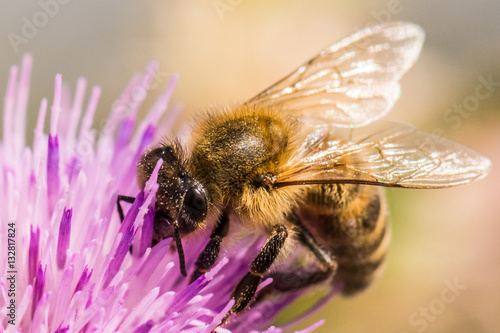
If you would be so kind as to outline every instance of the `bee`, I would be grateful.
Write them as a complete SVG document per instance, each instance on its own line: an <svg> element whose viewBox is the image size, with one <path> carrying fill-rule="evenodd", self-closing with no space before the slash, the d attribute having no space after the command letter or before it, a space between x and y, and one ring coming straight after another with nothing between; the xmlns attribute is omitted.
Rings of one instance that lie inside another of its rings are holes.
<svg viewBox="0 0 500 333"><path fill-rule="evenodd" d="M153 244L171 236L175 241L182 274L187 275L182 244L182 238L208 228L212 230L209 241L194 265L191 281L208 271L216 262L224 239L230 232L232 223L237 223L249 230L266 234L267 239L232 294L235 303L221 324L225 323L231 315L243 311L255 299L257 288L264 278L271 276L274 281L264 289L274 293L284 293L326 282L345 295L353 295L371 284L386 256L390 235L385 197L382 187L439 188L465 184L485 176L490 168L490 161L472 150L446 139L418 131L410 125L380 120L392 107L400 95L399 80L418 58L425 35L420 27L409 23L395 22L368 27L327 48L284 78L245 103L234 106L208 109L195 123L190 140L184 149L176 140L168 140L147 151L137 164L138 183L143 189L159 159L163 160L159 173L153 236ZM278 271L271 269L277 258L291 252L291 247L300 247L315 259L314 267ZM119 195L118 208L123 220L120 201L132 202L134 198Z"/></svg>

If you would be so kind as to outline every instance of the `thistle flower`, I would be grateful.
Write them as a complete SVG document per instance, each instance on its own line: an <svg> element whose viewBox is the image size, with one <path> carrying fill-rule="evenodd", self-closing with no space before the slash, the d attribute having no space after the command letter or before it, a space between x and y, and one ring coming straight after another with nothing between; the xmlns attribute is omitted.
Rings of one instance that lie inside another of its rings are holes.
<svg viewBox="0 0 500 333"><path fill-rule="evenodd" d="M155 195L158 186L154 173L144 190L140 191L135 180L136 163L145 148L159 139L159 129L169 130L179 109L170 110L163 125L156 127L165 111L175 83L175 77L142 122L136 126L136 114L153 79L156 63L150 63L145 74L134 77L115 104L107 121L96 126L93 121L101 90L93 87L87 107L82 106L87 82L79 78L73 100L60 75L56 76L53 101L49 113L47 98L41 101L32 148L25 145L26 115L32 59L25 55L21 68L12 66L4 102L3 137L0 147L0 203L1 264L0 287L0 331L35 332L209 332L214 330L234 303L230 298L232 289L248 270L249 264L264 241L260 238L247 237L232 245L214 268L191 284L179 272L176 252L170 249L171 239L166 239L151 248ZM262 301L234 319L225 328L218 328L218 332L245 331L283 332L281 328L269 327L273 318L297 297L297 292L275 301ZM121 224L116 210L117 193L137 196ZM186 262L192 265L208 240L206 236L205 241L186 243ZM49 134L44 133L44 122L50 113ZM321 325L322 321L302 331L309 332Z"/></svg>

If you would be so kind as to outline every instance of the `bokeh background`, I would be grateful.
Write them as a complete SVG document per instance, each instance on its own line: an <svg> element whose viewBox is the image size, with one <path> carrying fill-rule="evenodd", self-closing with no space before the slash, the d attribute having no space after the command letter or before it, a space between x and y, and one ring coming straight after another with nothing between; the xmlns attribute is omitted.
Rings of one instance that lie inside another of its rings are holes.
<svg viewBox="0 0 500 333"><path fill-rule="evenodd" d="M107 1L45 0L19 2L0 0L0 91L4 93L10 64L19 64L23 53L32 53L34 61L28 128L33 128L41 98L47 96L51 102L55 74L60 73L73 89L79 76L85 76L91 85L99 85L104 89L96 116L104 117L132 75L143 70L150 59L158 60L160 73L150 94L154 97L164 90L172 73L179 73L180 79L172 100L185 106L177 129L194 114L208 105L245 100L285 75L328 45L372 23L401 20L417 23L427 32L426 42L420 59L402 80L403 94L388 119L413 123L423 130L446 136L473 148L493 160L493 169L486 179L464 187L441 190L387 190L393 226L393 240L384 275L366 292L351 299L336 299L296 328L302 328L322 318L328 321L315 332L389 332L404 333L423 332L462 333L500 332L500 171L500 23L500 2L493 0L446 0L442 1L380 0L373 1L239 0L147 1L122 0ZM477 91L489 92L485 98L477 99ZM279 320L283 321L298 309L291 309ZM484 80L494 82L485 91ZM306 298L298 307L312 301Z"/></svg>

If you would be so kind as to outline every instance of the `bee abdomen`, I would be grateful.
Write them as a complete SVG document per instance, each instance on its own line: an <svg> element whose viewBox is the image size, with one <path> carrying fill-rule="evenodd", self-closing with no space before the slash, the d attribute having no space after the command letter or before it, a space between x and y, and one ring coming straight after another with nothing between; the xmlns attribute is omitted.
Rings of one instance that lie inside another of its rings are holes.
<svg viewBox="0 0 500 333"><path fill-rule="evenodd" d="M390 238L389 226L387 223L385 215L382 215L380 224L383 224L383 230L380 234L374 235L373 242L365 241L364 245L359 247L352 247L343 254L338 254L337 259L339 268L333 281L343 283L342 293L345 295L351 295L363 290L371 284L375 279L381 267L384 263Z"/></svg>
<svg viewBox="0 0 500 333"><path fill-rule="evenodd" d="M390 237L390 230L388 225L383 191L378 188L370 186L354 185L323 185L319 186L312 186L306 193L305 206L302 210L308 218L306 223L314 235L324 247L328 248L338 264L337 272L332 283L343 283L342 291L343 295L351 295L364 289L371 284L384 261Z"/></svg>
<svg viewBox="0 0 500 333"><path fill-rule="evenodd" d="M378 194L365 201L366 205L363 205L357 218L355 237L351 238L349 237L339 242L339 246L335 252L338 259L339 268L334 281L342 281L343 285L342 293L345 295L351 295L363 290L373 282L377 275L385 259L390 238L390 230L388 225L384 199L379 191Z"/></svg>

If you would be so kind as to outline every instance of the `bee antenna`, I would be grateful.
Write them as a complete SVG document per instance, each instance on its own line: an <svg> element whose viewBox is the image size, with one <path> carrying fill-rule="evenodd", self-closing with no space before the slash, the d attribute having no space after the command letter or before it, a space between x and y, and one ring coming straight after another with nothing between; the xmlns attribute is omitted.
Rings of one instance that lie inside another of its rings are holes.
<svg viewBox="0 0 500 333"><path fill-rule="evenodd" d="M179 262L181 274L185 277L187 276L186 268L185 263L185 257L183 248L180 235L178 222L176 220L174 223L174 235L178 254L179 258Z"/></svg>

